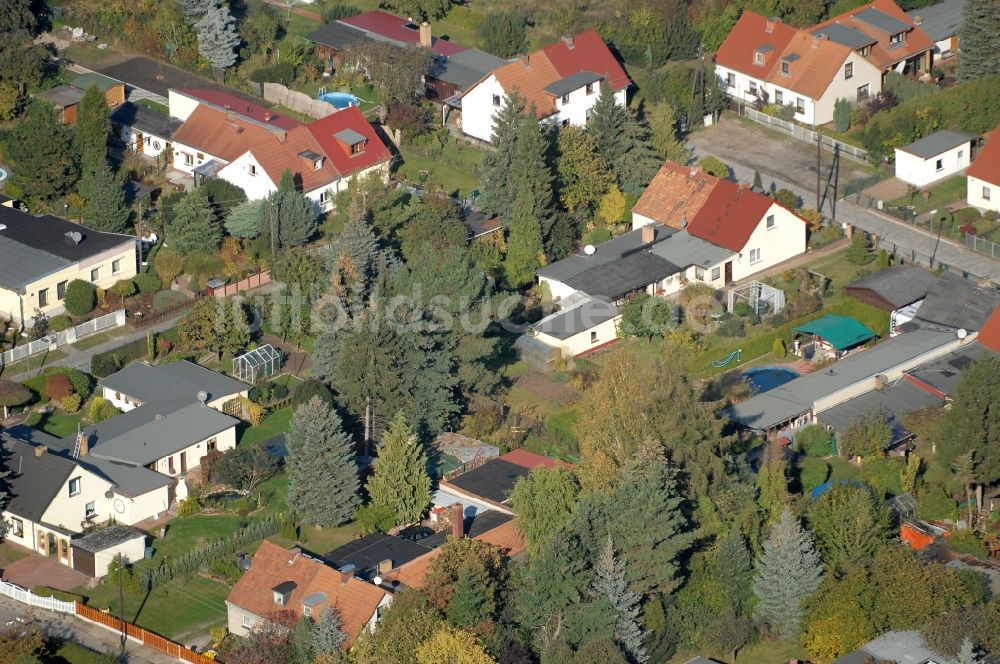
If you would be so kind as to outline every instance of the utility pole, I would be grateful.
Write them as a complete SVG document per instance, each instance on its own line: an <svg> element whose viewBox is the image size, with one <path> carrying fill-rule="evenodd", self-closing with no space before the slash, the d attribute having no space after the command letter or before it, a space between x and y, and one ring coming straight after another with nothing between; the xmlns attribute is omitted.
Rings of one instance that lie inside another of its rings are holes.
<svg viewBox="0 0 1000 664"><path fill-rule="evenodd" d="M817 212L821 212L821 185L822 163L822 135L818 128L815 133L817 144L816 180L816 208Z"/></svg>

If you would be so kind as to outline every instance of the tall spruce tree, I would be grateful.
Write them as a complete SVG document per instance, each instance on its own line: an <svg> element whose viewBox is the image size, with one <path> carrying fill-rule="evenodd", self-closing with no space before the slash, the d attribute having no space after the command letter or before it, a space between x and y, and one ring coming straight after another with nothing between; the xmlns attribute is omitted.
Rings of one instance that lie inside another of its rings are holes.
<svg viewBox="0 0 1000 664"><path fill-rule="evenodd" d="M961 49L958 55L958 74L961 82L992 75L1000 74L1000 52L997 48L997 36L1000 32L1000 4L995 0L965 0L959 37Z"/></svg>
<svg viewBox="0 0 1000 664"><path fill-rule="evenodd" d="M30 105L25 119L14 127L6 143L7 149L6 156L11 166L11 184L29 202L49 201L69 193L79 177L78 161L74 150L72 129L57 119L54 109L44 102L36 101Z"/></svg>
<svg viewBox="0 0 1000 664"><path fill-rule="evenodd" d="M984 357L967 368L962 374L954 400L943 424L934 435L938 460L944 467L952 467L957 459L973 451L976 462L976 479L989 486L1000 480L1000 360L994 357Z"/></svg>
<svg viewBox="0 0 1000 664"><path fill-rule="evenodd" d="M288 456L286 462L289 478L288 501L302 522L320 526L337 526L350 520L360 503L358 474L353 443L343 427L340 417L321 399L315 397L295 410L287 437Z"/></svg>
<svg viewBox="0 0 1000 664"><path fill-rule="evenodd" d="M310 200L296 189L294 177L290 170L286 169L282 175L278 189L269 196L268 203L271 208L270 212L276 221L279 243L281 247L298 246L304 244L315 233L319 226L318 217Z"/></svg>
<svg viewBox="0 0 1000 664"><path fill-rule="evenodd" d="M541 126L533 109L527 117L519 132L514 160L511 171L515 197L511 214L516 216L519 200L522 196L526 199L520 203L529 205L529 212L539 222L543 237L548 237L554 220L553 209L554 195L553 190L554 174L546 156L551 152L550 145L551 131ZM505 222L508 228L513 224L513 220Z"/></svg>
<svg viewBox="0 0 1000 664"><path fill-rule="evenodd" d="M176 0L182 11L185 22L192 27L196 25L201 18L209 11L217 5L217 0Z"/></svg>
<svg viewBox="0 0 1000 664"><path fill-rule="evenodd" d="M487 601L486 596L473 577L467 573L462 573L455 584L454 592L448 603L446 614L449 620L457 626L465 628L481 624L490 618L489 612L486 605Z"/></svg>
<svg viewBox="0 0 1000 664"><path fill-rule="evenodd" d="M517 193L512 174L520 131L526 120L526 110L524 100L516 89L505 97L500 112L494 115L494 125L491 142L494 148L484 154L482 170L482 195L478 202L484 212L506 219L511 213L512 205Z"/></svg>
<svg viewBox="0 0 1000 664"><path fill-rule="evenodd" d="M787 464L785 460L783 450L776 442L771 442L765 449L762 465L757 477L757 485L759 493L758 503L764 511L769 521L776 521L789 499L787 473Z"/></svg>
<svg viewBox="0 0 1000 664"><path fill-rule="evenodd" d="M661 163L648 128L637 120L633 113L618 103L610 86L605 85L591 111L587 127L595 136L601 153L616 174L620 188L627 193L640 194L655 174Z"/></svg>
<svg viewBox="0 0 1000 664"><path fill-rule="evenodd" d="M173 206L172 217L167 220L166 229L166 242L171 248L185 253L211 251L217 250L222 238L222 228L206 196L196 192L190 192Z"/></svg>
<svg viewBox="0 0 1000 664"><path fill-rule="evenodd" d="M734 532L721 541L715 555L713 574L726 594L729 601L736 611L740 611L747 606L752 594L751 583L753 568L753 562L744 536L739 532Z"/></svg>
<svg viewBox="0 0 1000 664"><path fill-rule="evenodd" d="M237 48L241 41L234 19L227 5L216 5L209 8L194 26L197 32L199 54L207 60L212 67L217 79L221 80L224 69L234 64L237 59Z"/></svg>
<svg viewBox="0 0 1000 664"><path fill-rule="evenodd" d="M844 484L829 489L812 504L808 512L809 527L816 539L817 547L825 563L835 572L844 572L850 565L871 557L879 548L888 544L891 534L889 513L879 497L867 486Z"/></svg>
<svg viewBox="0 0 1000 664"><path fill-rule="evenodd" d="M386 432L374 466L374 470L365 487L373 505L391 510L398 525L414 523L421 518L431 500L431 482L428 472L428 461L426 453L401 412L395 416Z"/></svg>
<svg viewBox="0 0 1000 664"><path fill-rule="evenodd" d="M628 590L625 575L625 562L616 556L611 536L609 534L603 549L595 562L594 577L591 587L593 593L608 600L615 613L614 637L634 662L644 663L648 659L643 643L644 635L638 623L641 598L639 594Z"/></svg>
<svg viewBox="0 0 1000 664"><path fill-rule="evenodd" d="M107 145L111 130L107 103L104 93L95 85L91 85L86 90L79 104L74 129L74 142L78 157L81 172L84 176L107 168Z"/></svg>
<svg viewBox="0 0 1000 664"><path fill-rule="evenodd" d="M517 196L512 214L509 218L510 224L507 253L503 263L505 276L510 286L520 288L534 281L536 271L544 262L544 250L542 240L542 231L540 221L534 215L530 193L522 190Z"/></svg>
<svg viewBox="0 0 1000 664"><path fill-rule="evenodd" d="M803 603L814 593L822 578L822 567L811 536L802 527L787 505L763 544L763 550L757 561L753 584L754 593L757 599L755 610L757 617L769 626L772 631L783 638L790 638L798 633L804 611Z"/></svg>
<svg viewBox="0 0 1000 664"><path fill-rule="evenodd" d="M128 229L130 212L126 204L124 189L105 162L96 170L85 174L81 180L80 190L87 202L83 218L84 225L88 228L102 232L125 233Z"/></svg>
<svg viewBox="0 0 1000 664"><path fill-rule="evenodd" d="M312 651L319 658L333 657L336 662L342 651L342 645L349 637L343 632L341 615L335 606L327 606L319 616L312 633ZM329 660L323 658L324 662Z"/></svg>

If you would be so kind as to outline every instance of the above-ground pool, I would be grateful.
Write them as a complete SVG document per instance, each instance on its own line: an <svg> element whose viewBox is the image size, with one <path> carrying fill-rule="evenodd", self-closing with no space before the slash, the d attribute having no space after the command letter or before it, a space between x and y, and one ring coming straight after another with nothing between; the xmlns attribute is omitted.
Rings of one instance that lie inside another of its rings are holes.
<svg viewBox="0 0 1000 664"><path fill-rule="evenodd" d="M794 370L778 366L766 366L747 370L743 374L746 379L756 392L760 393L769 391L791 381L801 375Z"/></svg>
<svg viewBox="0 0 1000 664"><path fill-rule="evenodd" d="M341 92L326 92L318 96L319 99L328 103L339 109L345 109L359 104L360 99L351 93Z"/></svg>

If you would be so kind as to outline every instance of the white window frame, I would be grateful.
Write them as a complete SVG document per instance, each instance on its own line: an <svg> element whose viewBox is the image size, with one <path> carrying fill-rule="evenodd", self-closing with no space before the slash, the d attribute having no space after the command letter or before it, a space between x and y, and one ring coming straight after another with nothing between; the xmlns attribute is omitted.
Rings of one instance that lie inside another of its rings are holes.
<svg viewBox="0 0 1000 664"><path fill-rule="evenodd" d="M905 32L900 32L890 36L889 43L890 47L899 45L905 43Z"/></svg>
<svg viewBox="0 0 1000 664"><path fill-rule="evenodd" d="M844 76L845 80L850 80L854 75L854 64L852 60L844 65Z"/></svg>
<svg viewBox="0 0 1000 664"><path fill-rule="evenodd" d="M790 76L790 62L783 60L781 64L781 73L786 76Z"/></svg>
<svg viewBox="0 0 1000 664"><path fill-rule="evenodd" d="M250 163L247 167L247 171L250 176L254 177L257 175L256 164Z"/></svg>
<svg viewBox="0 0 1000 664"><path fill-rule="evenodd" d="M766 221L766 229L769 230L775 228L776 224L775 219L775 215L772 214L767 216Z"/></svg>
<svg viewBox="0 0 1000 664"><path fill-rule="evenodd" d="M186 152L182 152L184 166L194 166L194 156Z"/></svg>
<svg viewBox="0 0 1000 664"><path fill-rule="evenodd" d="M566 105L571 102L570 101L570 93L566 93L561 96L561 103L562 105Z"/></svg>
<svg viewBox="0 0 1000 664"><path fill-rule="evenodd" d="M95 501L89 501L85 506L85 518L88 518L97 514Z"/></svg>
<svg viewBox="0 0 1000 664"><path fill-rule="evenodd" d="M700 267L695 267L695 278L700 281L705 281L705 270Z"/></svg>
<svg viewBox="0 0 1000 664"><path fill-rule="evenodd" d="M48 306L48 288L43 288L38 290L37 295L38 301L38 305L40 308L43 307Z"/></svg>
<svg viewBox="0 0 1000 664"><path fill-rule="evenodd" d="M113 275L117 274L121 271L121 267L122 259L116 259L112 261L112 273Z"/></svg>
<svg viewBox="0 0 1000 664"><path fill-rule="evenodd" d="M20 518L12 517L11 520L10 529L14 536L21 538L24 536L24 527L23 522Z"/></svg>
<svg viewBox="0 0 1000 664"><path fill-rule="evenodd" d="M590 342L595 344L598 340L598 335L596 330L592 330L590 333Z"/></svg>
<svg viewBox="0 0 1000 664"><path fill-rule="evenodd" d="M857 100L860 101L867 100L870 96L870 84L866 83L857 88Z"/></svg>
<svg viewBox="0 0 1000 664"><path fill-rule="evenodd" d="M775 103L778 104L783 104L783 91L781 90L775 90Z"/></svg>
<svg viewBox="0 0 1000 664"><path fill-rule="evenodd" d="M754 64L760 66L764 64L764 54L758 51L755 51L754 56Z"/></svg>
<svg viewBox="0 0 1000 664"><path fill-rule="evenodd" d="M253 623L252 617L246 614L242 614L242 626L245 628L251 628Z"/></svg>
<svg viewBox="0 0 1000 664"><path fill-rule="evenodd" d="M311 617L312 615L312 607L311 607L307 605L303 605L302 609L302 613L304 616Z"/></svg>
<svg viewBox="0 0 1000 664"><path fill-rule="evenodd" d="M727 73L727 88L736 88L736 77L735 73L729 72L731 73Z"/></svg>
<svg viewBox="0 0 1000 664"><path fill-rule="evenodd" d="M717 281L721 276L721 267L713 267L711 273L711 281Z"/></svg>
<svg viewBox="0 0 1000 664"><path fill-rule="evenodd" d="M82 478L78 476L70 479L68 483L68 488L69 496L72 497L76 496L80 494L82 490ZM74 485L76 489L74 492Z"/></svg>
<svg viewBox="0 0 1000 664"><path fill-rule="evenodd" d="M802 98L796 98L796 114L805 114L805 100Z"/></svg>
<svg viewBox="0 0 1000 664"><path fill-rule="evenodd" d="M761 257L761 248L750 249L750 255L749 261L751 265L758 263L762 260Z"/></svg>
<svg viewBox="0 0 1000 664"><path fill-rule="evenodd" d="M985 200L991 200L991 191L990 187L984 186L982 188L982 198Z"/></svg>
<svg viewBox="0 0 1000 664"><path fill-rule="evenodd" d="M749 83L749 90L752 95L757 96L758 92L758 87L756 81L751 80Z"/></svg>
<svg viewBox="0 0 1000 664"><path fill-rule="evenodd" d="M497 95L496 94L492 95L492 103L494 107L498 107L498 108L502 106L502 99L501 95Z"/></svg>
<svg viewBox="0 0 1000 664"><path fill-rule="evenodd" d="M57 301L62 301L65 296L65 291L68 284L67 280L59 282L56 286L56 291Z"/></svg>
<svg viewBox="0 0 1000 664"><path fill-rule="evenodd" d="M101 269L99 265L98 267L92 268L90 272L90 279L93 284L100 280L100 271Z"/></svg>
<svg viewBox="0 0 1000 664"><path fill-rule="evenodd" d="M936 172L939 172L944 170L944 158L940 158L936 160L935 165Z"/></svg>

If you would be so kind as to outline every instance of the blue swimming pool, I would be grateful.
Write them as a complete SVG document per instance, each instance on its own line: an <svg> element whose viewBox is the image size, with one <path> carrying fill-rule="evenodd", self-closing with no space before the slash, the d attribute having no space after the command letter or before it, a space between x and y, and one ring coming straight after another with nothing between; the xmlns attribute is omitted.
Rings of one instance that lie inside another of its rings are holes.
<svg viewBox="0 0 1000 664"><path fill-rule="evenodd" d="M319 99L328 103L339 109L345 109L359 104L360 99L352 94L344 92L328 92L318 96Z"/></svg>
<svg viewBox="0 0 1000 664"><path fill-rule="evenodd" d="M798 372L784 367L774 366L766 366L747 370L743 374L746 379L756 392L760 393L769 391L787 383L801 375Z"/></svg>

